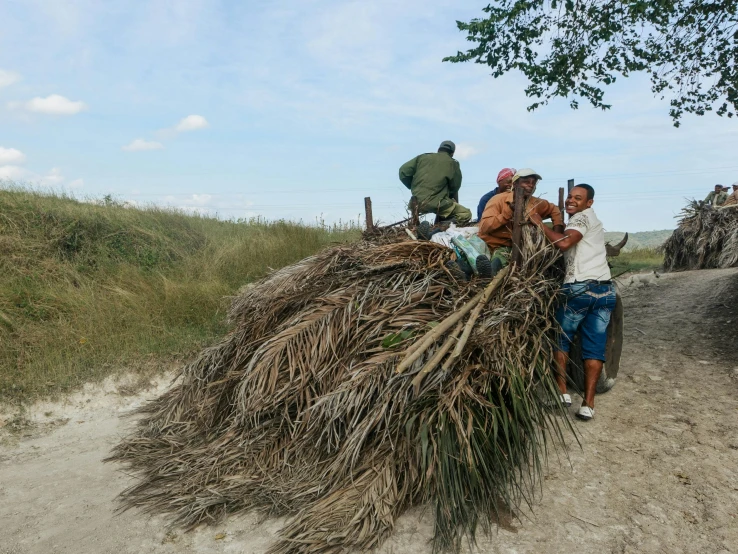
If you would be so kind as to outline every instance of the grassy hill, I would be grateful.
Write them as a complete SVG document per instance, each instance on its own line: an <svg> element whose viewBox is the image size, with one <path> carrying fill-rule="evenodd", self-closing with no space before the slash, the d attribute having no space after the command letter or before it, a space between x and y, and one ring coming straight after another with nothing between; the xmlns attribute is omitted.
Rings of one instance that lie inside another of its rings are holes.
<svg viewBox="0 0 738 554"><path fill-rule="evenodd" d="M334 242L354 240L360 235L356 229L307 226L284 222L228 222L158 208L132 209L110 201L96 204L61 196L37 194L5 185L0 191L0 323L0 400L19 400L64 391L118 370L148 367L176 356L187 355L225 332L224 317L228 295L234 294L240 286L265 275L269 268L278 268L305 257Z"/></svg>
<svg viewBox="0 0 738 554"><path fill-rule="evenodd" d="M640 249L652 249L661 246L672 234L674 230L660 230L658 231L653 231L629 233L629 239L624 251L630 251ZM623 232L605 232L605 240L615 244L621 240L624 234Z"/></svg>

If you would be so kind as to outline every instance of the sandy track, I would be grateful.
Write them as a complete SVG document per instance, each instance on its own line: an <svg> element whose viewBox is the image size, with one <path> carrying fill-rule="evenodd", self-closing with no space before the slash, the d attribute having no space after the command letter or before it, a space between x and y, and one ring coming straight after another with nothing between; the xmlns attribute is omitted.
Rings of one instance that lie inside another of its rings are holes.
<svg viewBox="0 0 738 554"><path fill-rule="evenodd" d="M738 321L738 270L715 270L665 275L656 286L626 292L626 343L619 380L612 392L598 397L596 421L575 425L581 432L582 450L574 444L568 459L551 460L535 512L478 541L478 551L508 553L566 553L579 551L625 553L738 552L738 379L738 348L732 331ZM166 520L133 511L114 516L115 496L132 481L115 466L99 462L131 423L120 415L167 388L163 380L141 395L123 397L113 383L76 393L65 405L37 405L27 415L32 426L18 430L19 420L0 412L0 553L125 553L265 552L282 523L278 520L261 521L254 515L231 517L223 525L186 534L166 531ZM385 553L430 553L432 514L419 508L401 517L394 534L379 551Z"/></svg>

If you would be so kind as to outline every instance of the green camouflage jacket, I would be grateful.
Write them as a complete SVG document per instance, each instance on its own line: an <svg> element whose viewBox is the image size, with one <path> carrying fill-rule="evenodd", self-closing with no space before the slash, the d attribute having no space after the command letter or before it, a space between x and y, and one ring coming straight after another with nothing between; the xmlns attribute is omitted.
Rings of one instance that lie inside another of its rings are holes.
<svg viewBox="0 0 738 554"><path fill-rule="evenodd" d="M711 191L705 199L705 203L711 203L715 206L721 206L727 199L729 193L723 192L716 193L716 191Z"/></svg>
<svg viewBox="0 0 738 554"><path fill-rule="evenodd" d="M459 164L452 156L444 152L422 154L403 164L399 171L399 177L401 181L418 199L420 213L438 213L449 209L453 203L452 197L458 193L462 182L462 175Z"/></svg>

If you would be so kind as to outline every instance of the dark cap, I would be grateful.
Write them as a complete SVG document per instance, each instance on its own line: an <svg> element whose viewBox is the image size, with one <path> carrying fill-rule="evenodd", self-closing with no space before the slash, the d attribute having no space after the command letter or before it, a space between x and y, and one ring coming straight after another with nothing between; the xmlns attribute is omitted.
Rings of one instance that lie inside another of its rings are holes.
<svg viewBox="0 0 738 554"><path fill-rule="evenodd" d="M452 154L454 153L456 148L454 142L447 140L441 143L438 149L440 151L446 151Z"/></svg>

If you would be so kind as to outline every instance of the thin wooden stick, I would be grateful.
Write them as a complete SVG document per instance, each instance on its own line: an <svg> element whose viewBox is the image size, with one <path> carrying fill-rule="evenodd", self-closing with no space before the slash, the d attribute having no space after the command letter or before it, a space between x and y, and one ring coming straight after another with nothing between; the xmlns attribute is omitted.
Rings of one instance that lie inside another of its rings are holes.
<svg viewBox="0 0 738 554"><path fill-rule="evenodd" d="M469 301L461 308L439 323L433 330L428 333L419 341L417 341L406 350L406 356L396 369L396 373L400 374L413 364L423 353L429 347L442 335L452 327L471 311L481 299L484 294L484 290Z"/></svg>
<svg viewBox="0 0 738 554"><path fill-rule="evenodd" d="M509 272L511 266L507 266L498 272L494 279L488 284L483 293L483 297L474 309L466 323L463 333L448 361L452 361L459 357L465 345L469 338L475 323L492 294L501 286L502 282Z"/></svg>
<svg viewBox="0 0 738 554"><path fill-rule="evenodd" d="M426 375L436 368L453 344L458 340L458 336L461 332L463 327L463 322L459 322L443 344L432 357L423 367L413 380L411 384L412 384L414 390L414 394L417 395L421 384Z"/></svg>

